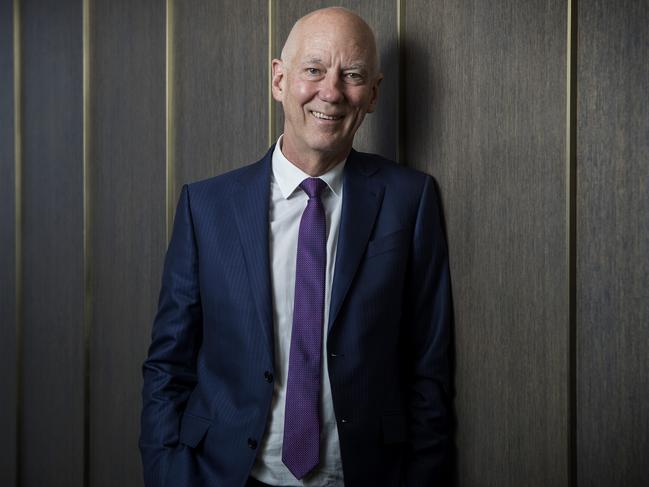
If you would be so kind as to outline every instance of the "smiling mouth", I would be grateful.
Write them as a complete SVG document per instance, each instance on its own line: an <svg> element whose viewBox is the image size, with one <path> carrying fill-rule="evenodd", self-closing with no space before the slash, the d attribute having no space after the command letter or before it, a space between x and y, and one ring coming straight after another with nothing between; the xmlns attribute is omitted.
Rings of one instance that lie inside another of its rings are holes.
<svg viewBox="0 0 649 487"><path fill-rule="evenodd" d="M311 111L311 113L314 117L319 119L324 120L334 121L342 119L344 117L341 115L327 115L321 112L315 111Z"/></svg>

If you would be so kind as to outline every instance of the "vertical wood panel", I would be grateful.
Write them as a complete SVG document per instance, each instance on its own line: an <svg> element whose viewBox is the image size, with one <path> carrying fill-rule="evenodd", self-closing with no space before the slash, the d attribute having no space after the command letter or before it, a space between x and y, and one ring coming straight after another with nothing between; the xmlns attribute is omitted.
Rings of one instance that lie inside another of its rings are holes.
<svg viewBox="0 0 649 487"><path fill-rule="evenodd" d="M235 0L219 1L200 0L193 2L174 2L173 93L174 171L175 175L174 202L183 183L209 177L257 160L267 151L268 105L267 101L268 37L267 2L239 2Z"/></svg>
<svg viewBox="0 0 649 487"><path fill-rule="evenodd" d="M16 464L16 346L17 342L16 329L16 297L15 210L14 163L15 159L14 144L14 109L13 0L1 0L0 5L0 88L0 165L0 370L4 371L0 376L0 389L2 396L0 410L0 485L15 486Z"/></svg>
<svg viewBox="0 0 649 487"><path fill-rule="evenodd" d="M273 57L280 58L283 45L295 21L311 11L328 6L343 6L357 13L371 25L375 32L381 63L381 67L385 77L380 86L379 101L375 112L367 115L355 139L354 147L358 150L377 153L394 160L397 158L397 142L399 65L397 39L397 4L395 0L368 1L364 0L350 0L334 2L323 0L276 0L276 17L274 37ZM283 131L284 121L281 104L277 104L275 124L276 131L275 140Z"/></svg>
<svg viewBox="0 0 649 487"><path fill-rule="evenodd" d="M578 403L577 430L578 478L580 486L649 486L647 462L649 451L649 102L649 3L636 1L584 0L579 2L578 136L577 253L577 399Z"/></svg>
<svg viewBox="0 0 649 487"><path fill-rule="evenodd" d="M89 250L92 301L90 343L90 479L91 486L141 485L142 475L137 444L141 403L141 365L146 353L159 288L165 240L165 6L157 1L99 0L92 3L90 15L90 81L89 160L90 184L88 188L90 245Z"/></svg>
<svg viewBox="0 0 649 487"><path fill-rule="evenodd" d="M455 302L456 375L458 430L458 481L460 486L568 486L568 408L569 322L565 175L566 9L565 2L470 1L405 1L405 110L405 163L433 174L439 181L445 206Z"/></svg>
<svg viewBox="0 0 649 487"><path fill-rule="evenodd" d="M81 1L42 2L27 0L22 2L23 108L23 207L23 314L24 320L22 359L24 370L22 375L21 472L22 486L56 485L81 486L83 481L84 357L83 315L82 112L82 31Z"/></svg>

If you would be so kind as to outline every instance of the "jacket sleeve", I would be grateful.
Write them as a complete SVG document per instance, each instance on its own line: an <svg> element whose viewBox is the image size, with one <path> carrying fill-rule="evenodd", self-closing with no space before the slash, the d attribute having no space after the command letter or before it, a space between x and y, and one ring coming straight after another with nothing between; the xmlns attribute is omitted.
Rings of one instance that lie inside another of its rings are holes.
<svg viewBox="0 0 649 487"><path fill-rule="evenodd" d="M196 384L196 360L202 337L202 317L199 285L197 248L192 219L188 186L183 186L176 213L172 236L165 259L158 309L153 325L152 340L143 368L143 408L141 418L141 432L139 444L142 457L146 487L157 487L163 485L171 456L178 443L179 423L188 399Z"/></svg>
<svg viewBox="0 0 649 487"><path fill-rule="evenodd" d="M438 196L433 179L427 175L420 199L410 256L405 292L403 320L404 338L402 355L405 359L403 372L407 398L409 433L409 448L404 473L404 483L407 487L448 485L450 472L451 436L450 394L451 386L449 354L452 315L451 288L447 248Z"/></svg>

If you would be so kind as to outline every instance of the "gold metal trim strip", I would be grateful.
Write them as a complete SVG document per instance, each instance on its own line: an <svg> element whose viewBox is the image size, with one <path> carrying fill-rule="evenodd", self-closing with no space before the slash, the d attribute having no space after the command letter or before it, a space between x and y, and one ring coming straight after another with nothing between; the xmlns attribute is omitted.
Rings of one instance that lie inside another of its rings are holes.
<svg viewBox="0 0 649 487"><path fill-rule="evenodd" d="M93 297L91 266L91 208L90 191L91 187L90 168L90 7L89 0L82 0L82 138L83 154L82 158L83 188L83 249L84 293L83 299L84 313L84 419L83 430L84 440L83 463L83 473L84 485L90 485L90 406L91 399L90 356L92 324L92 295Z"/></svg>
<svg viewBox="0 0 649 487"><path fill-rule="evenodd" d="M404 57L404 40L403 38L405 30L405 5L404 0L396 0L397 54L398 67L397 94L396 109L397 113L396 134L396 161L400 164L404 164L404 143L403 139L405 119L405 74L404 70L405 64L403 61Z"/></svg>
<svg viewBox="0 0 649 487"><path fill-rule="evenodd" d="M175 173L174 168L174 112L173 108L174 100L173 84L174 64L173 47L174 37L174 19L173 0L166 0L166 7L165 55L165 139L166 143L165 150L165 179L166 183L165 194L165 214L166 236L167 244L170 240L173 226L174 206Z"/></svg>
<svg viewBox="0 0 649 487"><path fill-rule="evenodd" d="M16 449L15 466L16 470L15 474L16 486L19 487L22 483L22 440L23 364L23 291L22 220L22 99L21 5L20 0L13 0L13 75L14 131L14 214L15 232L14 236L15 276L15 322L16 344L16 432L15 445Z"/></svg>

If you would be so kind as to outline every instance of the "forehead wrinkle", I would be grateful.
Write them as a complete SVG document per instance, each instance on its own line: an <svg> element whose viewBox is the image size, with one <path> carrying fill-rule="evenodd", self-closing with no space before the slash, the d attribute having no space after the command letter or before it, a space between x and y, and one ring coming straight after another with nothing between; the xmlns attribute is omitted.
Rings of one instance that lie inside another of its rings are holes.
<svg viewBox="0 0 649 487"><path fill-rule="evenodd" d="M368 63L361 61L353 61L348 63L341 63L341 69L344 70L350 69L367 70ZM326 64L321 57L313 56L306 56L299 61L300 64Z"/></svg>
<svg viewBox="0 0 649 487"><path fill-rule="evenodd" d="M341 69L363 69L369 71L369 67L374 61L371 56L371 54L366 47L356 42L352 41L349 47L350 52L342 52L330 46L313 45L311 38L300 46L293 57L295 62L300 64L311 63L316 63L324 65L339 65Z"/></svg>
<svg viewBox="0 0 649 487"><path fill-rule="evenodd" d="M308 63L312 63L323 64L323 62L322 58L314 56L305 56L301 61L302 64Z"/></svg>

